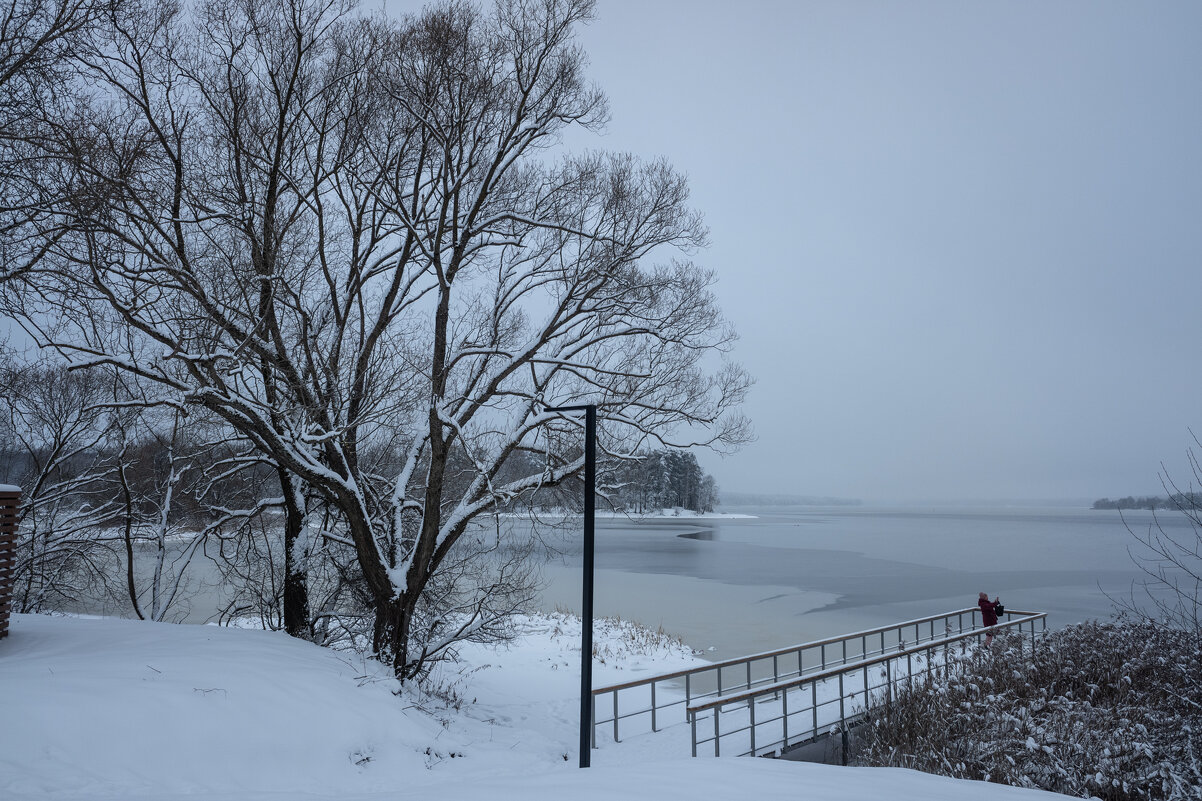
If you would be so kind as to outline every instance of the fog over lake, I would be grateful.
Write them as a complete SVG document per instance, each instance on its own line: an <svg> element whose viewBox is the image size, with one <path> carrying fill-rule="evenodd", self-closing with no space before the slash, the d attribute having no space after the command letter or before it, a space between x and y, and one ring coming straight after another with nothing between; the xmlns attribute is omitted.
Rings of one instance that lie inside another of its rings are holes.
<svg viewBox="0 0 1202 801"><path fill-rule="evenodd" d="M1142 576L1127 551L1136 544L1118 512L1081 509L876 508L860 507L818 508L725 509L756 514L757 518L659 520L642 523L612 520L599 521L596 542L595 614L622 616L683 636L688 643L716 657L734 656L971 606L981 590L1000 597L1010 609L1048 612L1050 628L1111 615L1115 607L1108 596L1125 596ZM547 566L543 605L580 610L580 538L575 539L561 563ZM1170 531L1189 531L1181 515L1157 512L1156 518ZM1122 513L1130 527L1146 529L1154 517L1148 511Z"/></svg>

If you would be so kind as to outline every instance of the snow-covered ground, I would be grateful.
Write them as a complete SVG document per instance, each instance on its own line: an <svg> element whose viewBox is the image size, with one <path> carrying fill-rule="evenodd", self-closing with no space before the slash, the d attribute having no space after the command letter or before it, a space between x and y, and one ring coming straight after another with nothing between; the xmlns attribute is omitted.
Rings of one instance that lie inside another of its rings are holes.
<svg viewBox="0 0 1202 801"><path fill-rule="evenodd" d="M558 615L524 620L526 634L507 648L466 647L460 668L441 672L436 696L401 689L379 664L268 632L210 626L186 626L111 619L15 615L9 636L0 646L0 799L209 799L213 801L339 798L351 801L428 797L498 801L569 798L573 801L807 797L837 801L897 799L1000 801L1060 797L1049 794L888 769L853 769L761 759L690 759L683 731L633 737L618 745L600 738L590 771L577 769L579 623ZM611 621L598 628L594 677L597 686L675 669L697 660L686 648Z"/></svg>

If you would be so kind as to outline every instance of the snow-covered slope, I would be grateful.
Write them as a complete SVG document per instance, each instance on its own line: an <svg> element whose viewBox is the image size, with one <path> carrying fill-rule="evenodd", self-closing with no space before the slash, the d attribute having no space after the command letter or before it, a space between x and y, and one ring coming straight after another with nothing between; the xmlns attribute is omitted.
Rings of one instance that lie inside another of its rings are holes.
<svg viewBox="0 0 1202 801"><path fill-rule="evenodd" d="M0 652L0 799L196 799L261 801L291 799L487 798L491 801L561 799L576 801L803 797L836 801L899 799L999 801L1057 797L1048 794L944 779L905 771L839 768L759 759L695 759L670 755L674 735L637 738L621 745L602 743L590 771L576 769L578 630L572 618L556 617L526 620L527 635L505 649L467 648L463 673L443 673L441 699L402 691L379 665L268 632L203 626L183 626L126 621L17 615ZM624 627L610 624L598 633L597 685L674 668L694 659L685 649L643 640Z"/></svg>

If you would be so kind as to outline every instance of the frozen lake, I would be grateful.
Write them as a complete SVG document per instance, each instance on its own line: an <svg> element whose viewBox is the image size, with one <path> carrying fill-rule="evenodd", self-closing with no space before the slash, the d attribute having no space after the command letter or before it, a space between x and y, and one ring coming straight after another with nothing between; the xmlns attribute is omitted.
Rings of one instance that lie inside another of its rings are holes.
<svg viewBox="0 0 1202 801"><path fill-rule="evenodd" d="M1049 627L1111 615L1114 605L1105 595L1124 596L1141 577L1127 551L1136 544L1116 512L1081 509L971 509L793 508L729 508L756 518L627 520L599 518L596 548L595 614L635 620L680 636L711 658L732 657L975 605L978 591L998 595L1009 608L1049 612ZM565 557L542 568L546 585L538 603L545 609L580 610L581 557L578 523L571 522L565 541L554 535ZM199 622L212 618L224 595L212 563L201 557L190 571L193 593L171 619ZM128 603L90 599L74 610L130 616ZM1186 521L1178 514L1157 513L1166 530L1188 533ZM139 584L146 585L153 549L139 548ZM1153 520L1150 512L1127 512L1126 519L1134 527L1146 527ZM114 562L113 581L123 575ZM172 557L183 544L172 543Z"/></svg>
<svg viewBox="0 0 1202 801"><path fill-rule="evenodd" d="M730 657L974 605L979 591L998 596L1009 608L1049 612L1049 627L1112 615L1113 603L1107 596L1125 596L1141 575L1127 552L1135 543L1117 512L1082 509L896 509L857 507L821 508L726 508L759 516L754 519L700 519L639 523L617 520L597 521L595 614L633 619L678 635L713 658ZM578 537L562 563L547 566L543 606L580 611L580 554ZM1156 515L1168 531L1189 531L1182 516L1163 512ZM1130 526L1146 528L1152 521L1151 512L1124 512Z"/></svg>

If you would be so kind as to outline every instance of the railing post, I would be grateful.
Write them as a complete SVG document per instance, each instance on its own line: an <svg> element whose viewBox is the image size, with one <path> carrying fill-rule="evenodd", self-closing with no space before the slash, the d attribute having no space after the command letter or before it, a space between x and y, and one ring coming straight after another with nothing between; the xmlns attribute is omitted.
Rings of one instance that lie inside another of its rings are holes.
<svg viewBox="0 0 1202 801"><path fill-rule="evenodd" d="M842 728L845 724L845 706L844 677L844 673L839 673L839 700L840 722Z"/></svg>
<svg viewBox="0 0 1202 801"><path fill-rule="evenodd" d="M613 697L613 711L614 719L613 723L614 735L613 733L615 743L620 742L619 737L619 703L618 699L619 693L614 690Z"/></svg>
<svg viewBox="0 0 1202 801"><path fill-rule="evenodd" d="M719 718L721 707L716 705L713 709L714 714L713 718L714 722L714 753L715 757L720 756L720 729Z"/></svg>
<svg viewBox="0 0 1202 801"><path fill-rule="evenodd" d="M692 747L691 749L693 758L697 756L697 736L696 713L690 711L686 709L686 715L689 719L691 731Z"/></svg>
<svg viewBox="0 0 1202 801"><path fill-rule="evenodd" d="M686 710L687 712L687 707L691 701L691 674L685 674L686 706Z"/></svg>
<svg viewBox="0 0 1202 801"><path fill-rule="evenodd" d="M597 700L596 695L592 695L591 697L590 740L590 747L594 750L596 747L596 735L597 721L596 706Z"/></svg>
<svg viewBox="0 0 1202 801"><path fill-rule="evenodd" d="M750 689L752 685L751 661L749 660L745 663L746 669L746 685L747 689Z"/></svg>
<svg viewBox="0 0 1202 801"><path fill-rule="evenodd" d="M749 701L750 728L749 726L751 752L750 753L751 757L756 755L756 730L755 707L755 700L753 696Z"/></svg>
<svg viewBox="0 0 1202 801"><path fill-rule="evenodd" d="M818 736L818 723L817 700L817 682L811 682L812 710L813 730L813 734L815 738Z"/></svg>
<svg viewBox="0 0 1202 801"><path fill-rule="evenodd" d="M788 690L787 688L781 692L782 708L782 718L783 730L782 728L783 741L782 752L788 745L789 734L788 733L788 718L789 714L788 707Z"/></svg>
<svg viewBox="0 0 1202 801"><path fill-rule="evenodd" d="M651 721L653 733L657 731L656 702L656 684L653 680L650 685L651 693Z"/></svg>
<svg viewBox="0 0 1202 801"><path fill-rule="evenodd" d="M821 669L825 671L826 663L826 644L824 643L821 647Z"/></svg>

